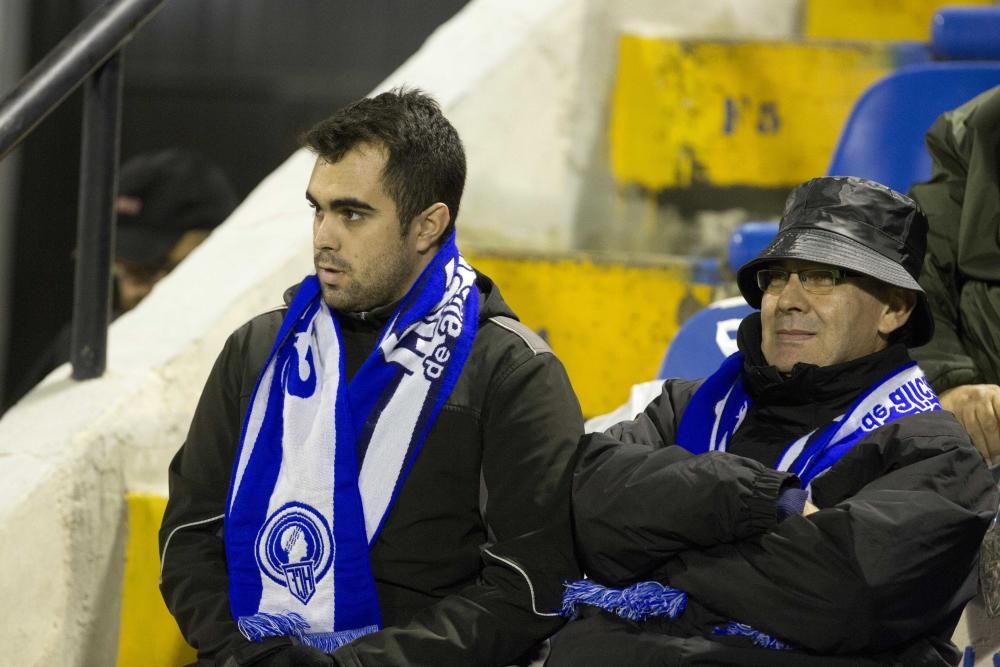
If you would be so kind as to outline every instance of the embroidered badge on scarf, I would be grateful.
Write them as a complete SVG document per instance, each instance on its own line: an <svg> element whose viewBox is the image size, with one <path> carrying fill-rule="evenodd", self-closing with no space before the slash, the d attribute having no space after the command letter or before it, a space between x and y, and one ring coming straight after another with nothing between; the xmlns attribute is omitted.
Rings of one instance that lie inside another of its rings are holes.
<svg viewBox="0 0 1000 667"><path fill-rule="evenodd" d="M250 401L234 467L224 522L232 614L248 640L284 634L327 652L382 626L368 555L429 430L451 392L468 357L477 330L479 301L474 272L458 253L453 233L401 302L374 350L349 383L345 383L341 336L335 313L323 302L317 276L306 277L292 301ZM358 452L365 452L363 466L358 466Z"/></svg>

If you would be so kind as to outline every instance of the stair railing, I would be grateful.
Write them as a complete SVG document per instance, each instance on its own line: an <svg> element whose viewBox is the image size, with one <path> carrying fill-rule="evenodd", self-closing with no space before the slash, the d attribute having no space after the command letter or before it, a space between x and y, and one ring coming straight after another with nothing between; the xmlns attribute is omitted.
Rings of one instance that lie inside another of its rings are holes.
<svg viewBox="0 0 1000 667"><path fill-rule="evenodd" d="M77 229L77 243L71 347L72 377L78 380L100 377L106 368L107 332L111 314L111 276L115 231L115 216L120 138L122 86L122 48L139 28L161 8L166 0L113 0L101 6L75 28L0 101L0 159L4 158L81 84L84 90Z"/></svg>

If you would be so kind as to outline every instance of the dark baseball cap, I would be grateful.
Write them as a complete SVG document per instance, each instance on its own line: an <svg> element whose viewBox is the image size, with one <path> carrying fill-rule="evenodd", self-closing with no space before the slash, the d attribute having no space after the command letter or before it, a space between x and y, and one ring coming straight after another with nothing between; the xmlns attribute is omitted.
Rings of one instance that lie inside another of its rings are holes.
<svg viewBox="0 0 1000 667"><path fill-rule="evenodd" d="M136 199L134 211L119 206L116 234L116 257L133 263L158 267L165 262L168 254L186 232L192 230L211 230L226 219L238 203L237 196L226 174L204 155L186 149L170 149L138 155L123 164L119 179L119 196Z"/></svg>

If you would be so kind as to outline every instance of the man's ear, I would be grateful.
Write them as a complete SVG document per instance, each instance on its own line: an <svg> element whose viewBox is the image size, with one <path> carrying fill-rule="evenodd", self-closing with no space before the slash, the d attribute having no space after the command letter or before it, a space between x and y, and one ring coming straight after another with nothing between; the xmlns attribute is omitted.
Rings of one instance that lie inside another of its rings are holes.
<svg viewBox="0 0 1000 667"><path fill-rule="evenodd" d="M437 201L417 215L411 223L416 235L416 248L419 253L423 254L435 248L444 240L442 237L451 220L450 212L446 204Z"/></svg>
<svg viewBox="0 0 1000 667"><path fill-rule="evenodd" d="M886 336L897 330L906 324L916 304L917 296L915 292L900 288L892 288L888 293L885 306L885 310L879 324L879 332Z"/></svg>

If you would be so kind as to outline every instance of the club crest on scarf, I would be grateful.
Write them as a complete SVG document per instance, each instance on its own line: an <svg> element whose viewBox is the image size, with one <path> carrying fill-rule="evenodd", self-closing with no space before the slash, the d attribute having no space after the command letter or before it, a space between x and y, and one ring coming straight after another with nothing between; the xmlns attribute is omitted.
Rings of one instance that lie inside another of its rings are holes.
<svg viewBox="0 0 1000 667"><path fill-rule="evenodd" d="M304 604L308 603L316 591L316 582L325 576L333 559L333 545L331 532L325 519L313 508L301 503L288 503L268 518L257 537L257 559L259 567L275 582L286 586L293 595Z"/></svg>

